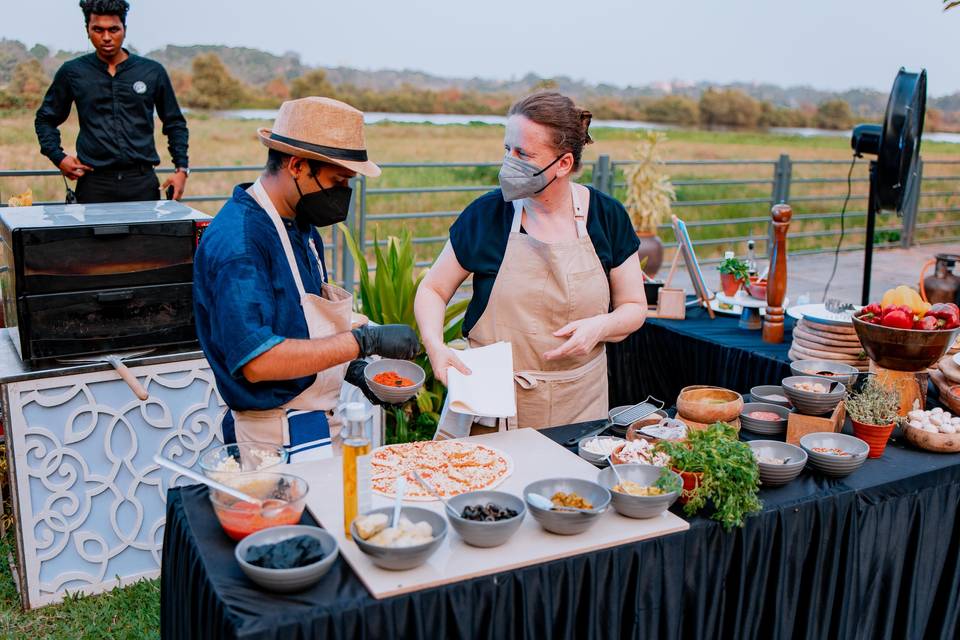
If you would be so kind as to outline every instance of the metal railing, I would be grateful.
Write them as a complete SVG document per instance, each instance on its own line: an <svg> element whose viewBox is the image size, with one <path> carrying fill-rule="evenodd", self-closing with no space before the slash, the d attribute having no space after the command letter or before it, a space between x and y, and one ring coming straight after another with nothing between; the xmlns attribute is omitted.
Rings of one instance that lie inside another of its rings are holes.
<svg viewBox="0 0 960 640"><path fill-rule="evenodd" d="M701 263L716 263L725 248L744 253L747 241L754 241L759 259L765 257L771 233L769 206L778 202L789 201L795 210L789 235L792 255L833 251L840 232L841 206L846 195L848 160L795 159L783 154L775 159L737 159L669 160L665 163L679 198L673 205L676 214L685 220L696 248L702 249ZM447 228L471 198L495 188L498 163L435 162L431 163L382 163L383 175L374 180L359 176L354 179L354 194L347 223L366 252L375 246L371 226L386 227L379 239L401 227L410 227L418 253L418 266L429 266L447 239ZM921 161L917 178L908 190L902 219L886 215L879 218L875 236L877 248L960 240L960 161ZM850 178L852 192L843 221L846 239L841 250L855 250L863 247L868 177L866 160L858 162ZM603 155L584 164L580 180L622 200L627 193L623 170L636 163ZM355 264L336 227L324 232L330 274L351 288L355 280ZM256 174L262 166L192 167L192 174L201 176L226 172ZM58 170L0 171L0 188L5 178L59 176ZM199 194L185 196L183 203L202 205L226 201L230 194ZM658 226L661 237L673 238L670 224ZM676 241L663 242L668 253L676 248ZM192 177L190 187L195 188L198 181Z"/></svg>

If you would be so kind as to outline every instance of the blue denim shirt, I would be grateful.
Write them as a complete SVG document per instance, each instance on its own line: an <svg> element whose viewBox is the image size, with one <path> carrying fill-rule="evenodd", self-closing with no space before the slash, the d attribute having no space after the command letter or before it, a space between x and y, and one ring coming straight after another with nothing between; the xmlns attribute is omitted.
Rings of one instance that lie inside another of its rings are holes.
<svg viewBox="0 0 960 640"><path fill-rule="evenodd" d="M242 366L287 338L306 340L309 336L296 285L275 227L266 212L246 191L249 184L235 186L233 194L204 232L194 261L194 298L196 325L200 344L214 373L219 391L226 404L233 410L259 410L276 408L291 400L313 383L315 375L292 380L251 383L243 377ZM322 261L323 255L322 241L315 229L301 230L294 221L283 219L307 293L320 294L323 275L308 244L312 235Z"/></svg>

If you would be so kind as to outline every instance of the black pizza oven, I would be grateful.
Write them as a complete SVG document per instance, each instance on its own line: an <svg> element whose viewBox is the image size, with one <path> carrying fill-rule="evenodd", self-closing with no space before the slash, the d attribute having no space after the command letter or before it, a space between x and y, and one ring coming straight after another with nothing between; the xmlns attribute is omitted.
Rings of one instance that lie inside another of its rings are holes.
<svg viewBox="0 0 960 640"><path fill-rule="evenodd" d="M9 333L23 361L67 357L123 350L194 343L196 339L192 293L193 259L199 237L212 218L177 202L163 201L80 205L58 205L0 209L0 292Z"/></svg>

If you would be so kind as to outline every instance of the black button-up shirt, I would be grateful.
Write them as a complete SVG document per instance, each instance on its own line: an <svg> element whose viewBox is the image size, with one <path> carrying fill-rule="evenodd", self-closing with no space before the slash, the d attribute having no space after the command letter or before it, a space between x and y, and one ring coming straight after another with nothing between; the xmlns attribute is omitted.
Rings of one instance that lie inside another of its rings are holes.
<svg viewBox="0 0 960 640"><path fill-rule="evenodd" d="M72 103L76 102L80 128L76 144L78 160L95 168L117 168L138 165L158 165L160 161L154 141L154 109L163 123L163 133L168 137L169 149L175 167L188 167L188 131L185 119L179 107L169 77L161 64L149 59L130 54L128 59L117 65L114 77L109 74L107 64L91 53L64 63L57 72L36 115L35 128L43 154L58 166L65 156L58 128L69 116Z"/></svg>

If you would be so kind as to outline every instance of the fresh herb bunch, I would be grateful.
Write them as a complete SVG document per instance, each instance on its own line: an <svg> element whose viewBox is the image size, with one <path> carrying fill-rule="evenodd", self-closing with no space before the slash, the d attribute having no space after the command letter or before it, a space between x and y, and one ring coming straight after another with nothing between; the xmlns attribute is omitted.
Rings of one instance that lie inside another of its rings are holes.
<svg viewBox="0 0 960 640"><path fill-rule="evenodd" d="M849 393L845 401L845 409L852 419L863 424L878 426L885 426L899 420L899 404L895 395L883 387L874 376L870 376L864 384L859 393Z"/></svg>
<svg viewBox="0 0 960 640"><path fill-rule="evenodd" d="M749 267L746 261L735 258L728 258L723 260L718 267L720 274L733 274L737 280L745 282L749 280Z"/></svg>
<svg viewBox="0 0 960 640"><path fill-rule="evenodd" d="M702 430L689 430L686 441L661 441L656 446L657 450L668 454L675 470L702 474L699 485L687 494L687 501L684 507L685 514L689 516L694 514L705 506L708 499L712 501L716 510L712 517L727 527L742 526L745 515L759 511L762 506L757 496L759 485L759 470L751 448L745 443L739 441L736 430L729 424L718 422Z"/></svg>

